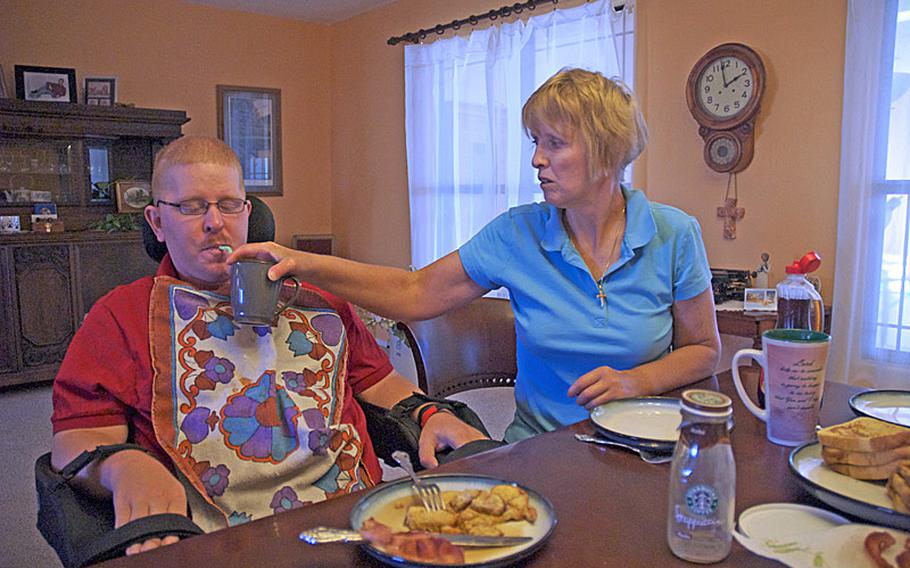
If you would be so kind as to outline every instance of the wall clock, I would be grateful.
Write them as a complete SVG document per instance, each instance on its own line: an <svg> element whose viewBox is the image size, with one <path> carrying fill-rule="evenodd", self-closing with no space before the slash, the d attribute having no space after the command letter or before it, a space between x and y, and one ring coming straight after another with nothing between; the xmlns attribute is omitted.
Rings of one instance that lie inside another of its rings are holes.
<svg viewBox="0 0 910 568"><path fill-rule="evenodd" d="M699 125L699 133L705 142L704 158L709 168L722 173L736 173L746 168L752 160L754 141L754 121L759 111L766 81L765 69L761 59L755 51L745 45L737 43L726 43L713 48L700 58L689 74L686 90L687 103L691 113Z"/></svg>

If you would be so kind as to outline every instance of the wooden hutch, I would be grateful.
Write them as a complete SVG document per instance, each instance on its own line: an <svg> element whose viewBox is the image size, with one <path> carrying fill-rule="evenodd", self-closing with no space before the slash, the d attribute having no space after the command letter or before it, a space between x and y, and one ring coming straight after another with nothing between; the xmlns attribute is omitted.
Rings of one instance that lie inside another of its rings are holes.
<svg viewBox="0 0 910 568"><path fill-rule="evenodd" d="M52 380L75 331L94 302L116 286L155 272L156 265L143 250L140 231L110 233L86 228L116 210L116 196L111 195L109 182L120 180L150 180L154 154L161 146L182 135L182 125L188 121L185 112L178 111L0 99L0 215L19 215L23 232L0 234L0 362L0 388L21 384ZM49 233L30 231L34 202L54 202L66 231Z"/></svg>

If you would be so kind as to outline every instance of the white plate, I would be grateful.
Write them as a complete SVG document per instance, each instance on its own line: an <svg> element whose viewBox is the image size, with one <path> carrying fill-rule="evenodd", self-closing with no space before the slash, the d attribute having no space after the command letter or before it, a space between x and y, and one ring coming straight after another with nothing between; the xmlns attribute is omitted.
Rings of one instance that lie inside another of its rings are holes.
<svg viewBox="0 0 910 568"><path fill-rule="evenodd" d="M486 568L511 565L535 552L553 534L557 521L553 507L545 497L526 487L507 481L487 476L431 474L419 476L423 480L437 484L443 492L470 489L488 490L497 485L515 485L528 493L530 505L537 510L538 518L533 524L526 521L505 523L498 526L506 536L532 536L531 542L517 546L492 548L464 548L466 566ZM370 516L391 527L393 531L406 530L404 519L407 507L403 504L420 504L413 491L411 479L405 478L378 487L361 498L350 514L351 527L357 531ZM367 552L381 561L397 566L437 566L437 564L409 561L383 552L369 545L364 545Z"/></svg>
<svg viewBox="0 0 910 568"><path fill-rule="evenodd" d="M790 469L809 492L825 503L845 513L853 515L872 522L906 530L910 528L910 515L905 515L894 510L886 493L884 482L878 482L858 480L835 472L826 466L821 456L820 443L812 442L794 449L791 453L789 460Z"/></svg>
<svg viewBox="0 0 910 568"><path fill-rule="evenodd" d="M780 541L803 534L824 530L848 523L847 519L835 513L821 509L804 505L789 503L770 503L751 507L741 513L738 520L738 525L740 532L753 539L771 539Z"/></svg>
<svg viewBox="0 0 910 568"><path fill-rule="evenodd" d="M849 401L850 406L856 414L874 418L898 425L910 427L910 392L895 390L871 390L852 396Z"/></svg>
<svg viewBox="0 0 910 568"><path fill-rule="evenodd" d="M597 428L609 437L619 437L624 441L634 443L648 443L674 446L679 434L678 429L681 422L680 399L666 397L638 397L610 401L593 409L590 414L590 418Z"/></svg>

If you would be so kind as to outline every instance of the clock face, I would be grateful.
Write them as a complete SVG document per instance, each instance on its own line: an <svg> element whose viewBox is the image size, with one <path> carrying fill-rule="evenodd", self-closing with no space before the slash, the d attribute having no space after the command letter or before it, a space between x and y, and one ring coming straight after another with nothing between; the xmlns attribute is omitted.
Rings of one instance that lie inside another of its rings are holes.
<svg viewBox="0 0 910 568"><path fill-rule="evenodd" d="M723 56L709 62L699 74L696 85L697 98L699 106L709 115L721 120L728 119L742 112L746 111L755 94L755 86L751 69L745 61L735 56Z"/></svg>

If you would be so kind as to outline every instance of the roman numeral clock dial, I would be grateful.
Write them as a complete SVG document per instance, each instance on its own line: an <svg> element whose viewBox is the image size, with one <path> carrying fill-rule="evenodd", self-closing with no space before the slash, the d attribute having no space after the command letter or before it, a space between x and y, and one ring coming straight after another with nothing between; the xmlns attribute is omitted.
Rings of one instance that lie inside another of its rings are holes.
<svg viewBox="0 0 910 568"><path fill-rule="evenodd" d="M765 84L765 71L763 63L757 53L743 44L726 43L709 50L695 65L689 75L686 92L689 109L699 125L699 132L705 143L704 158L708 166L715 171L723 173L734 173L744 170L752 160L754 141L754 122L759 110Z"/></svg>

